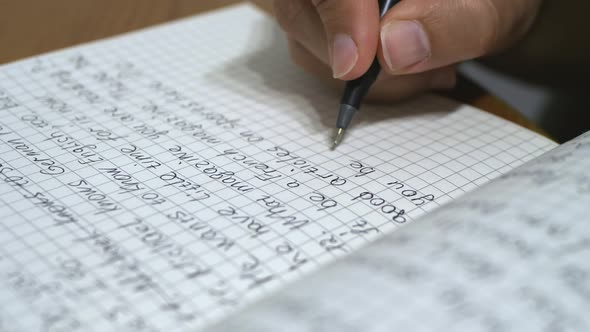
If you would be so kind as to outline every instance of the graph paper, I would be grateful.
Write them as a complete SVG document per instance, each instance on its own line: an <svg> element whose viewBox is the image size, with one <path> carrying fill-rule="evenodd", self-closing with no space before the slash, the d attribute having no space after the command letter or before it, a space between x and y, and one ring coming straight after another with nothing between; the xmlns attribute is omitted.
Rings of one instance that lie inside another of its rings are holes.
<svg viewBox="0 0 590 332"><path fill-rule="evenodd" d="M409 331L423 332L432 331L482 332L493 331L558 331L581 332L590 330L590 319L588 315L590 268L590 238L588 210L590 199L590 178L587 171L590 164L590 132L575 139L477 189L394 233L382 238L353 254L295 283L208 331L215 332L236 331L255 332L282 331L288 332Z"/></svg>
<svg viewBox="0 0 590 332"><path fill-rule="evenodd" d="M283 40L271 19L250 6L244 5L5 65L0 68L0 284L0 331L178 331L203 327L279 287L399 227L554 147L555 143L518 126L481 111L432 95L394 106L365 106L345 142L335 151L328 150L338 102L338 92L330 90L291 64Z"/></svg>

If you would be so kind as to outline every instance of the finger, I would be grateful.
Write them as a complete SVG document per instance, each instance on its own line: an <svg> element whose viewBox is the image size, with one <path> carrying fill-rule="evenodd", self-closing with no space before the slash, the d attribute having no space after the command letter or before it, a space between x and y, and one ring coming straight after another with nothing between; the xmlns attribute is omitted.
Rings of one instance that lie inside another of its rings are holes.
<svg viewBox="0 0 590 332"><path fill-rule="evenodd" d="M379 32L379 12L377 0L310 0L316 8L325 30L333 77L345 80L355 79L366 72L375 57L377 49Z"/></svg>
<svg viewBox="0 0 590 332"><path fill-rule="evenodd" d="M474 58L497 51L511 45L525 34L532 23L541 0L449 0L445 1L435 0L406 0L399 3L387 13L381 23L381 39L379 55L381 64L390 73L416 73Z"/></svg>
<svg viewBox="0 0 590 332"><path fill-rule="evenodd" d="M333 81L332 77L332 73L329 64L323 62L317 57L313 54L301 43L293 38L288 38L289 51L290 55L293 62L297 65L302 68L306 71L319 78L326 80Z"/></svg>
<svg viewBox="0 0 590 332"><path fill-rule="evenodd" d="M455 85L456 79L455 69L450 66L418 74L395 76L385 75L381 75L378 80L371 88L367 96L366 100L370 102L391 102L410 97L422 92L434 89L450 89ZM330 67L321 61L307 50L303 45L293 39L289 39L289 48L292 59L295 63L303 68L308 72L326 81L335 88L339 90L343 88L344 82L332 79L332 75Z"/></svg>
<svg viewBox="0 0 590 332"><path fill-rule="evenodd" d="M403 75L385 75L376 82L371 88L367 96L367 100L371 102L390 102L402 100L430 90L448 90L453 88L456 83L456 69L452 66L448 66L428 71L415 74Z"/></svg>
<svg viewBox="0 0 590 332"><path fill-rule="evenodd" d="M282 29L287 33L288 37L296 40L319 59L328 65L329 59L326 37L323 24L315 8L312 4L310 0L275 0L274 6L275 16Z"/></svg>

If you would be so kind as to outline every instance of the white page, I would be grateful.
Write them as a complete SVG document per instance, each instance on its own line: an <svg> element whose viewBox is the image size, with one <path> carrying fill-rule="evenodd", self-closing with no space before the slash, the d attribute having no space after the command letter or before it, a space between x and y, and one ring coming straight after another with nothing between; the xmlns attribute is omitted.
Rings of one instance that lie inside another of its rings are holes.
<svg viewBox="0 0 590 332"><path fill-rule="evenodd" d="M256 332L279 331L287 332L410 331L418 332L435 331L475 332L508 331L553 331L584 332L590 330L590 246L589 210L590 202L590 132L452 202L412 224L375 242L353 254L289 286L270 298L208 331L216 332L231 331Z"/></svg>
<svg viewBox="0 0 590 332"><path fill-rule="evenodd" d="M173 331L202 326L276 287L324 264L505 172L556 145L543 137L486 113L432 96L398 106L365 107L344 143L335 151L328 150L339 94L326 88L290 63L283 40L271 19L246 5L116 38L34 58L0 67L0 221L0 330L21 331L138 331Z"/></svg>

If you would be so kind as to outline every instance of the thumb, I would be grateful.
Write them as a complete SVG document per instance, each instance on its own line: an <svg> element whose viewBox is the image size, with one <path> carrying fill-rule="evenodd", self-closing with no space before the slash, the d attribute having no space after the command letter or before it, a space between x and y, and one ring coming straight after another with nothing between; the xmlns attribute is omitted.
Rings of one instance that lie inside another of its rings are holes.
<svg viewBox="0 0 590 332"><path fill-rule="evenodd" d="M376 55L379 38L379 12L377 0L311 0L316 9L324 26L328 43L330 62L334 77L345 80L355 79L367 71Z"/></svg>
<svg viewBox="0 0 590 332"><path fill-rule="evenodd" d="M406 0L399 3L387 13L381 23L381 42L379 55L381 64L389 73L396 74L416 73L448 65L495 52L511 45L522 37L532 24L541 0Z"/></svg>

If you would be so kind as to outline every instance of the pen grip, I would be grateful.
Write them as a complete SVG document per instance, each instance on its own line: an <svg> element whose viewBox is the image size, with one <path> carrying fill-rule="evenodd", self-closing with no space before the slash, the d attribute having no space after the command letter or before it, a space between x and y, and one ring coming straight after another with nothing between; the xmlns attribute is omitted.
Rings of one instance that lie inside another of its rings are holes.
<svg viewBox="0 0 590 332"><path fill-rule="evenodd" d="M373 62L365 74L358 78L347 82L344 91L341 101L341 105L342 104L350 105L356 109L359 109L362 101L365 96L372 85L376 80L379 74L381 67L377 58L375 58Z"/></svg>
<svg viewBox="0 0 590 332"><path fill-rule="evenodd" d="M371 65L365 74L358 78L347 82L341 100L341 105L347 105L351 106L356 110L360 109L361 103L363 99L368 92L370 88L377 78L381 69L379 62L376 56ZM387 11L401 0L379 0L380 17L383 17Z"/></svg>

